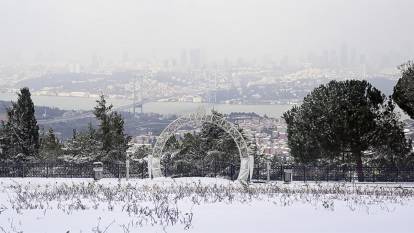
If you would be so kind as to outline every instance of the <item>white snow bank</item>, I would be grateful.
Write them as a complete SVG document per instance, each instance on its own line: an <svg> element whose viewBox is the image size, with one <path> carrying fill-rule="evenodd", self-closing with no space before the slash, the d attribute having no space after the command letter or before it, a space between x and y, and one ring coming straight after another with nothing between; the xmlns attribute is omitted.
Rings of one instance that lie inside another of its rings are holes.
<svg viewBox="0 0 414 233"><path fill-rule="evenodd" d="M172 179L168 178L148 179L133 179L129 181L113 179L104 179L98 182L88 179L7 178L0 180L0 232L105 232L146 232L300 232L413 232L410 219L414 210L414 192L412 184L361 184L339 183L306 183L298 182L288 185L282 183L262 184L252 184L248 187L228 180L211 178L188 178Z"/></svg>

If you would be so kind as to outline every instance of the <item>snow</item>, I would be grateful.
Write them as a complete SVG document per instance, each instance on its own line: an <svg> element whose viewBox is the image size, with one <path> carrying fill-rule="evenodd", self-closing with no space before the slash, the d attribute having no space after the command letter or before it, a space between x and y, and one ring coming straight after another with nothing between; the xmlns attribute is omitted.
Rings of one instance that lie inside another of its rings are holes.
<svg viewBox="0 0 414 233"><path fill-rule="evenodd" d="M113 179L104 179L96 182L91 179L35 178L0 178L0 232L142 232L327 232L412 232L413 226L411 220L414 209L414 184L382 183L367 184L363 183L310 183L296 182L287 185L280 182L266 184L252 184L248 187L236 182L214 178L188 178L172 179L168 178L123 180Z"/></svg>

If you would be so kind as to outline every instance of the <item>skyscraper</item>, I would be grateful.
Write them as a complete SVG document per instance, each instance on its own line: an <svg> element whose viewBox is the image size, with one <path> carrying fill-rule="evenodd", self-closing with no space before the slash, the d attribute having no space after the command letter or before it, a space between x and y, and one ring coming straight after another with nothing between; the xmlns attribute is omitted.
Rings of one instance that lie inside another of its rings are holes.
<svg viewBox="0 0 414 233"><path fill-rule="evenodd" d="M182 67L186 67L187 65L188 60L187 57L187 51L184 49L181 50L180 59L180 66Z"/></svg>
<svg viewBox="0 0 414 233"><path fill-rule="evenodd" d="M346 44L343 44L340 51L341 51L340 54L340 64L343 68L348 67L348 48Z"/></svg>
<svg viewBox="0 0 414 233"><path fill-rule="evenodd" d="M201 53L200 49L191 49L190 52L190 63L193 68L200 68L201 66Z"/></svg>

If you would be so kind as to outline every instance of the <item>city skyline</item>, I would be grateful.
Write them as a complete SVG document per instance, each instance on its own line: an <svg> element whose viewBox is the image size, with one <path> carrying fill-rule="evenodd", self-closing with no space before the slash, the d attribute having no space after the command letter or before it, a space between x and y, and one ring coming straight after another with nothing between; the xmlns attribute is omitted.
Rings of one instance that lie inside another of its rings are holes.
<svg viewBox="0 0 414 233"><path fill-rule="evenodd" d="M357 58L361 56L379 63L385 63L389 66L395 66L397 62L408 60L414 46L409 42L413 34L408 28L413 25L409 19L414 2L405 0L356 1L328 1L324 0L302 1L216 1L192 1L184 0L162 1L125 1L115 4L113 0L97 1L36 1L28 0L21 4L14 1L5 0L0 3L0 24L3 30L0 40L0 63L66 62L87 63L95 56L109 62L117 62L127 59L135 61L145 61L179 59L182 50L198 50L204 62L214 62L243 59L248 60L281 62L287 55L290 61L307 61L309 54L340 53L341 47L346 46L350 51L354 51Z"/></svg>

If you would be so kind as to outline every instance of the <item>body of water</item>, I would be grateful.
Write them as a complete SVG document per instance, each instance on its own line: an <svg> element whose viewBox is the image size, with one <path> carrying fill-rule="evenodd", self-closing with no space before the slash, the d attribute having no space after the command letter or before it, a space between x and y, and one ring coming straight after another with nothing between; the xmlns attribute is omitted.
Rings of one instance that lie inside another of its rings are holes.
<svg viewBox="0 0 414 233"><path fill-rule="evenodd" d="M265 114L271 117L279 117L286 111L290 109L293 105L264 105L230 104L214 104L179 102L151 102L145 104L143 107L144 112L152 112L162 114L182 114L195 111L201 107L208 109L214 108L216 110L223 113L240 112L254 112L261 115ZM92 110L96 104L96 99L79 97L41 96L32 96L34 104L38 106L42 106L55 107L66 110ZM122 99L107 99L107 102L113 104L115 108L126 105L132 104L132 100ZM6 93L0 93L0 100L6 101L17 100L17 94Z"/></svg>

